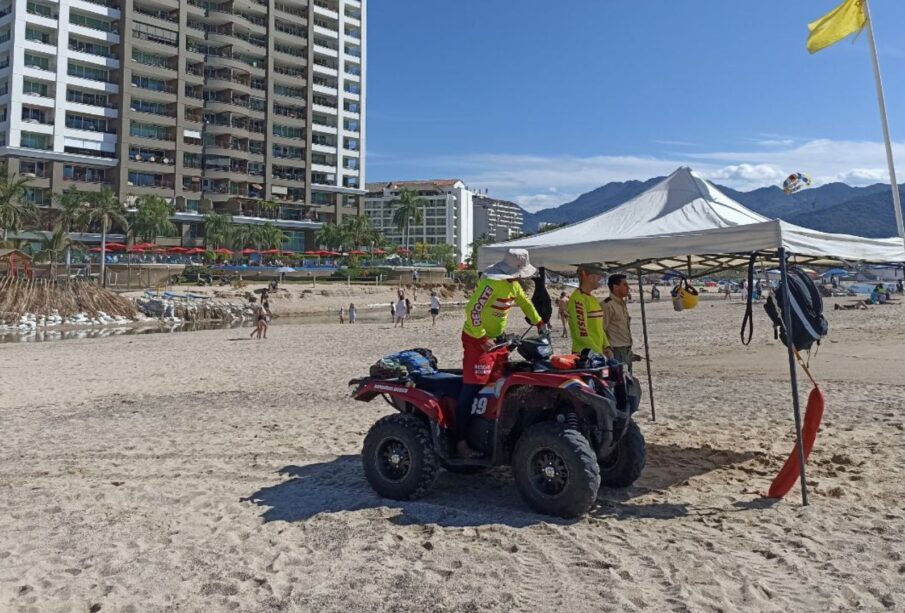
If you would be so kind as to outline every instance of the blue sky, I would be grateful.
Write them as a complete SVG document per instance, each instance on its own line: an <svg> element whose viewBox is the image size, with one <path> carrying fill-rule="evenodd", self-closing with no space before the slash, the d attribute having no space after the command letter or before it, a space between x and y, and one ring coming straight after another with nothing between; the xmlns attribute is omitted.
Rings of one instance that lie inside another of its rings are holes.
<svg viewBox="0 0 905 613"><path fill-rule="evenodd" d="M791 171L809 172L817 182L840 180L856 185L888 180L866 33L855 42L845 41L812 56L805 50L806 24L832 9L840 0L560 0L370 0L368 18L367 181L457 177L496 196L515 200L533 210L560 204L609 181L663 175L686 163L720 183L743 189L778 183ZM900 177L905 178L905 39L901 35L905 6L903 0L870 0Z"/></svg>

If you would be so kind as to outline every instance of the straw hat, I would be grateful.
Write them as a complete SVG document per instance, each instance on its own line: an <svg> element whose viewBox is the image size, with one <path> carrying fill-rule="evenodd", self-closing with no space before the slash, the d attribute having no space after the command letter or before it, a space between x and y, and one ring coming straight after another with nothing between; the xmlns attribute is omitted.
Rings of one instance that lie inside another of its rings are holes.
<svg viewBox="0 0 905 613"><path fill-rule="evenodd" d="M530 264L528 251L523 249L510 248L506 253L503 260L491 266L484 272L484 276L493 280L501 280L517 278L529 278L535 275L537 269Z"/></svg>

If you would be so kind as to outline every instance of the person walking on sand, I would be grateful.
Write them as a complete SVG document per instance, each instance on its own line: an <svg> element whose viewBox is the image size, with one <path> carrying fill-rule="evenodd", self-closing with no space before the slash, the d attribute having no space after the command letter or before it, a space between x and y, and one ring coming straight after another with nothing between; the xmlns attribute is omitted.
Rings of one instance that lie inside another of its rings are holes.
<svg viewBox="0 0 905 613"><path fill-rule="evenodd" d="M431 290L430 299L430 312L432 319L432 327L436 326L436 320L440 310L440 301L436 290Z"/></svg>
<svg viewBox="0 0 905 613"><path fill-rule="evenodd" d="M354 303L350 303L348 312L349 318L349 323L353 325L356 321L357 315L357 311Z"/></svg>
<svg viewBox="0 0 905 613"><path fill-rule="evenodd" d="M254 311L255 315L255 327L251 333L249 338L253 338L257 335L259 341L262 337L266 340L267 326L267 312L262 303L256 306Z"/></svg>
<svg viewBox="0 0 905 613"><path fill-rule="evenodd" d="M345 323L345 309L342 305L339 309L339 323L341 324Z"/></svg>
<svg viewBox="0 0 905 613"><path fill-rule="evenodd" d="M568 303L568 299L565 291L562 291L559 297L556 301L558 316L563 327L563 332L560 338L565 338L568 336L569 326Z"/></svg>
<svg viewBox="0 0 905 613"><path fill-rule="evenodd" d="M394 310L394 328L398 326L404 328L404 323L407 314L406 307L406 300L400 291L400 296L395 305Z"/></svg>

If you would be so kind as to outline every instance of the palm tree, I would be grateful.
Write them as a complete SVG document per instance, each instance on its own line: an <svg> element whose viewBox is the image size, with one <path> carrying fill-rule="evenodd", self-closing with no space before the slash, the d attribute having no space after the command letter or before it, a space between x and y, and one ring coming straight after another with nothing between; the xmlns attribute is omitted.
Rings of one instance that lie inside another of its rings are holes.
<svg viewBox="0 0 905 613"><path fill-rule="evenodd" d="M80 246L80 244L70 238L68 230L63 225L58 225L51 234L42 235L40 248L35 258L39 260L47 259L50 264L50 271L51 277L56 277L56 264L62 254L69 254L72 246Z"/></svg>
<svg viewBox="0 0 905 613"><path fill-rule="evenodd" d="M444 243L436 244L431 247L431 253L434 260L439 263L445 265L449 262L454 260L457 254L457 250L454 246Z"/></svg>
<svg viewBox="0 0 905 613"><path fill-rule="evenodd" d="M345 228L336 224L330 223L326 223L317 233L315 237L315 242L327 248L335 248L342 249L343 245L348 239Z"/></svg>
<svg viewBox="0 0 905 613"><path fill-rule="evenodd" d="M258 226L247 224L239 224L232 227L230 233L230 240L233 248L239 250L249 247L258 249Z"/></svg>
<svg viewBox="0 0 905 613"><path fill-rule="evenodd" d="M7 240L9 231L17 233L27 225L35 222L38 217L38 210L34 205L23 200L26 192L26 187L30 180L28 177L23 177L0 175L0 227L3 231L3 242Z"/></svg>
<svg viewBox="0 0 905 613"><path fill-rule="evenodd" d="M258 203L259 216L264 217L271 218L274 212L278 211L280 207L279 203L272 200L259 200Z"/></svg>
<svg viewBox="0 0 905 613"><path fill-rule="evenodd" d="M259 227L259 236L261 243L261 247L268 249L281 249L283 244L286 240L286 235L282 230L269 223L266 223Z"/></svg>
<svg viewBox="0 0 905 613"><path fill-rule="evenodd" d="M422 260L422 261L426 259L431 251L431 246L427 243L420 242L416 242L414 248L413 252L416 257Z"/></svg>
<svg viewBox="0 0 905 613"><path fill-rule="evenodd" d="M99 224L101 229L100 273L102 285L106 285L105 270L106 240L107 233L115 224L126 225L125 207L111 190L104 187L101 191L90 195L87 208L83 214L86 225Z"/></svg>
<svg viewBox="0 0 905 613"><path fill-rule="evenodd" d="M403 231L403 247L409 247L409 232L411 224L421 224L424 220L424 209L428 203L424 198L418 197L416 192L412 190L404 189L400 191L398 198L389 203L396 208L393 214L393 222L397 228Z"/></svg>
<svg viewBox="0 0 905 613"><path fill-rule="evenodd" d="M176 233L176 227L169 218L176 211L174 206L165 199L157 195L146 195L139 198L136 210L132 217L131 229L136 237L148 242L155 242L158 236L167 236Z"/></svg>
<svg viewBox="0 0 905 613"><path fill-rule="evenodd" d="M86 192L81 192L70 186L60 194L55 195L59 208L57 222L59 226L69 232L83 229L84 225L84 212L89 207L90 193ZM75 243L66 247L65 260L68 272L71 262L71 248Z"/></svg>
<svg viewBox="0 0 905 613"><path fill-rule="evenodd" d="M204 246L209 249L212 247L218 248L229 242L233 229L231 216L214 213L208 213L205 217L204 225L205 229Z"/></svg>
<svg viewBox="0 0 905 613"><path fill-rule="evenodd" d="M360 215L346 217L343 221L343 228L348 238L351 248L359 248L368 245L374 242L377 232L373 227L369 218L365 215Z"/></svg>

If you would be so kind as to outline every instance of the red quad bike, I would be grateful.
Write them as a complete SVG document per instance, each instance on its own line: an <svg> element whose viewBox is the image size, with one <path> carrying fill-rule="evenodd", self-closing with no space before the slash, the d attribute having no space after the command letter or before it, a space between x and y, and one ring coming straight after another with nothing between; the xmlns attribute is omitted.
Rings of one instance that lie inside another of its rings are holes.
<svg viewBox="0 0 905 613"><path fill-rule="evenodd" d="M462 459L451 454L450 427L455 419L455 409L462 382L461 370L441 370L433 373L385 379L369 377L351 380L354 398L366 402L380 396L400 412L377 421L365 438L362 455L365 477L379 496L400 500L414 500L429 492L442 466L452 472L477 473L491 466L511 465L519 492L533 509L541 513L569 518L585 514L594 502L601 484L611 487L628 487L641 475L646 459L644 436L632 418L640 403L640 384L622 364L594 354L576 361L576 356L554 356L548 336L534 338L506 337L493 350L509 352L516 349L525 361L509 361L502 376L479 391L473 403L468 433L468 445L485 453L481 459Z"/></svg>

